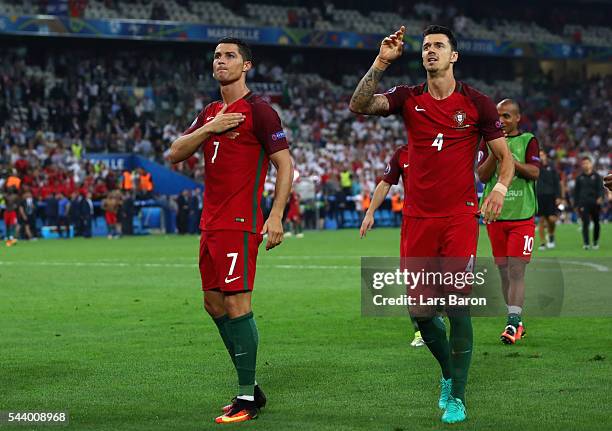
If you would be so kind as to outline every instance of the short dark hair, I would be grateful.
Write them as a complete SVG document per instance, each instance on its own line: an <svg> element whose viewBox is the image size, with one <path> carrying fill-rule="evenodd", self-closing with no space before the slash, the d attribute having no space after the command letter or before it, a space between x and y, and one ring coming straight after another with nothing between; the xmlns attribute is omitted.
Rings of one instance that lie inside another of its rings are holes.
<svg viewBox="0 0 612 431"><path fill-rule="evenodd" d="M458 51L457 46L457 40L453 32L448 28L443 26L437 25L430 25L424 29L423 33L423 37L432 34L443 34L447 36L451 45L452 51Z"/></svg>
<svg viewBox="0 0 612 431"><path fill-rule="evenodd" d="M239 52L242 57L244 61L248 61L253 62L252 51L250 45L241 39L233 37L225 37L217 41L217 44L225 43L226 44L237 44Z"/></svg>

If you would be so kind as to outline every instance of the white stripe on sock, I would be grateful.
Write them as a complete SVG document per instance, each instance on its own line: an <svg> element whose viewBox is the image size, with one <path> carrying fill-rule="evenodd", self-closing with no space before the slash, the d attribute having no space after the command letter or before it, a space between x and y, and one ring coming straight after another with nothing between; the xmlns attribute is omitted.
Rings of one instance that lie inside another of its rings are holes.
<svg viewBox="0 0 612 431"><path fill-rule="evenodd" d="M241 395L236 398L239 399L247 401L254 401L254 396L245 395Z"/></svg>

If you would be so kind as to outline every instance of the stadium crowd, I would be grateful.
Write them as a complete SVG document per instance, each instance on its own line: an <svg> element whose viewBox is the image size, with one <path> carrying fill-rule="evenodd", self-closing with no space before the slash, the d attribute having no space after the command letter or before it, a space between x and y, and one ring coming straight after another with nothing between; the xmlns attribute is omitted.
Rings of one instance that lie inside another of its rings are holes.
<svg viewBox="0 0 612 431"><path fill-rule="evenodd" d="M6 190L11 177L16 177L35 198L43 200L56 192L68 197L75 193L101 200L109 190L120 188L122 174L86 160L82 154L98 152L134 152L201 181L204 165L197 155L175 167L166 161L169 144L190 124L197 113L215 96L216 85L208 73L210 57L186 57L162 49L157 56L137 55L128 50L93 56L87 51L53 52L39 57L40 50L25 47L0 49L0 54L5 60L0 66L0 188ZM395 117L379 118L356 117L348 111L348 102L356 80L346 76L339 82L303 72L306 66L298 53L284 66L264 60L257 63L248 80L256 90L272 84L270 97L277 107L285 126L301 181L312 182L318 199L309 202L307 210L318 209L321 216L332 215L342 224L342 209L362 210L394 150L405 142L405 131L400 119ZM496 101L512 95L522 106L522 127L534 133L560 173L566 202L565 220L572 219L571 197L582 154L593 157L596 170L603 174L609 172L612 141L612 78L595 78L578 82L555 82L544 75L534 81L525 79L514 87L517 94L508 94L494 85L490 94ZM385 89L400 83L417 84L419 73L408 76L385 78ZM268 193L273 189L271 180L267 185Z"/></svg>

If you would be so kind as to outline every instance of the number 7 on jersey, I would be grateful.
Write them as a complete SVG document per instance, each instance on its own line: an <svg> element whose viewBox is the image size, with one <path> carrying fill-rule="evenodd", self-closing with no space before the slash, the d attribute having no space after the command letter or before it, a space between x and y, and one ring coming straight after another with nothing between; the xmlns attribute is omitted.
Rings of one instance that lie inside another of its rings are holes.
<svg viewBox="0 0 612 431"><path fill-rule="evenodd" d="M214 141L213 144L215 148L214 153L211 160L211 163L215 164L215 160L217 156L220 143L219 141Z"/></svg>

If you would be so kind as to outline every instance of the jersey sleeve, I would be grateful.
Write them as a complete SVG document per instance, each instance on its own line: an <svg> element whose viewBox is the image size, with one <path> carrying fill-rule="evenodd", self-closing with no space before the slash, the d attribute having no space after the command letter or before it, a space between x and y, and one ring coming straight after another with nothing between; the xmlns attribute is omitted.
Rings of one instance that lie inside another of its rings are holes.
<svg viewBox="0 0 612 431"><path fill-rule="evenodd" d="M479 93L471 98L476 107L478 112L478 127L483 138L487 142L503 137L502 125L495 105L490 98L480 93Z"/></svg>
<svg viewBox="0 0 612 431"><path fill-rule="evenodd" d="M532 137L527 146L525 157L525 163L532 165L538 168L542 167L541 166L541 161L539 155L539 144L536 138Z"/></svg>
<svg viewBox="0 0 612 431"><path fill-rule="evenodd" d="M395 185L398 184L401 173L399 164L399 160L400 148L394 154L391 159L387 164L383 175L382 180L389 184Z"/></svg>
<svg viewBox="0 0 612 431"><path fill-rule="evenodd" d="M280 119L277 113L272 107L265 103L254 103L252 109L254 133L268 155L270 155L282 150L289 148L285 133L282 127Z"/></svg>
<svg viewBox="0 0 612 431"><path fill-rule="evenodd" d="M403 111L404 102L407 100L410 95L410 88L405 85L400 85L392 88L388 90L383 94L387 99L389 103L389 109L386 115L397 114L401 114Z"/></svg>
<svg viewBox="0 0 612 431"><path fill-rule="evenodd" d="M189 134L193 132L199 128L204 124L205 113L208 107L207 105L200 113L199 113L188 128L183 132L183 136Z"/></svg>

